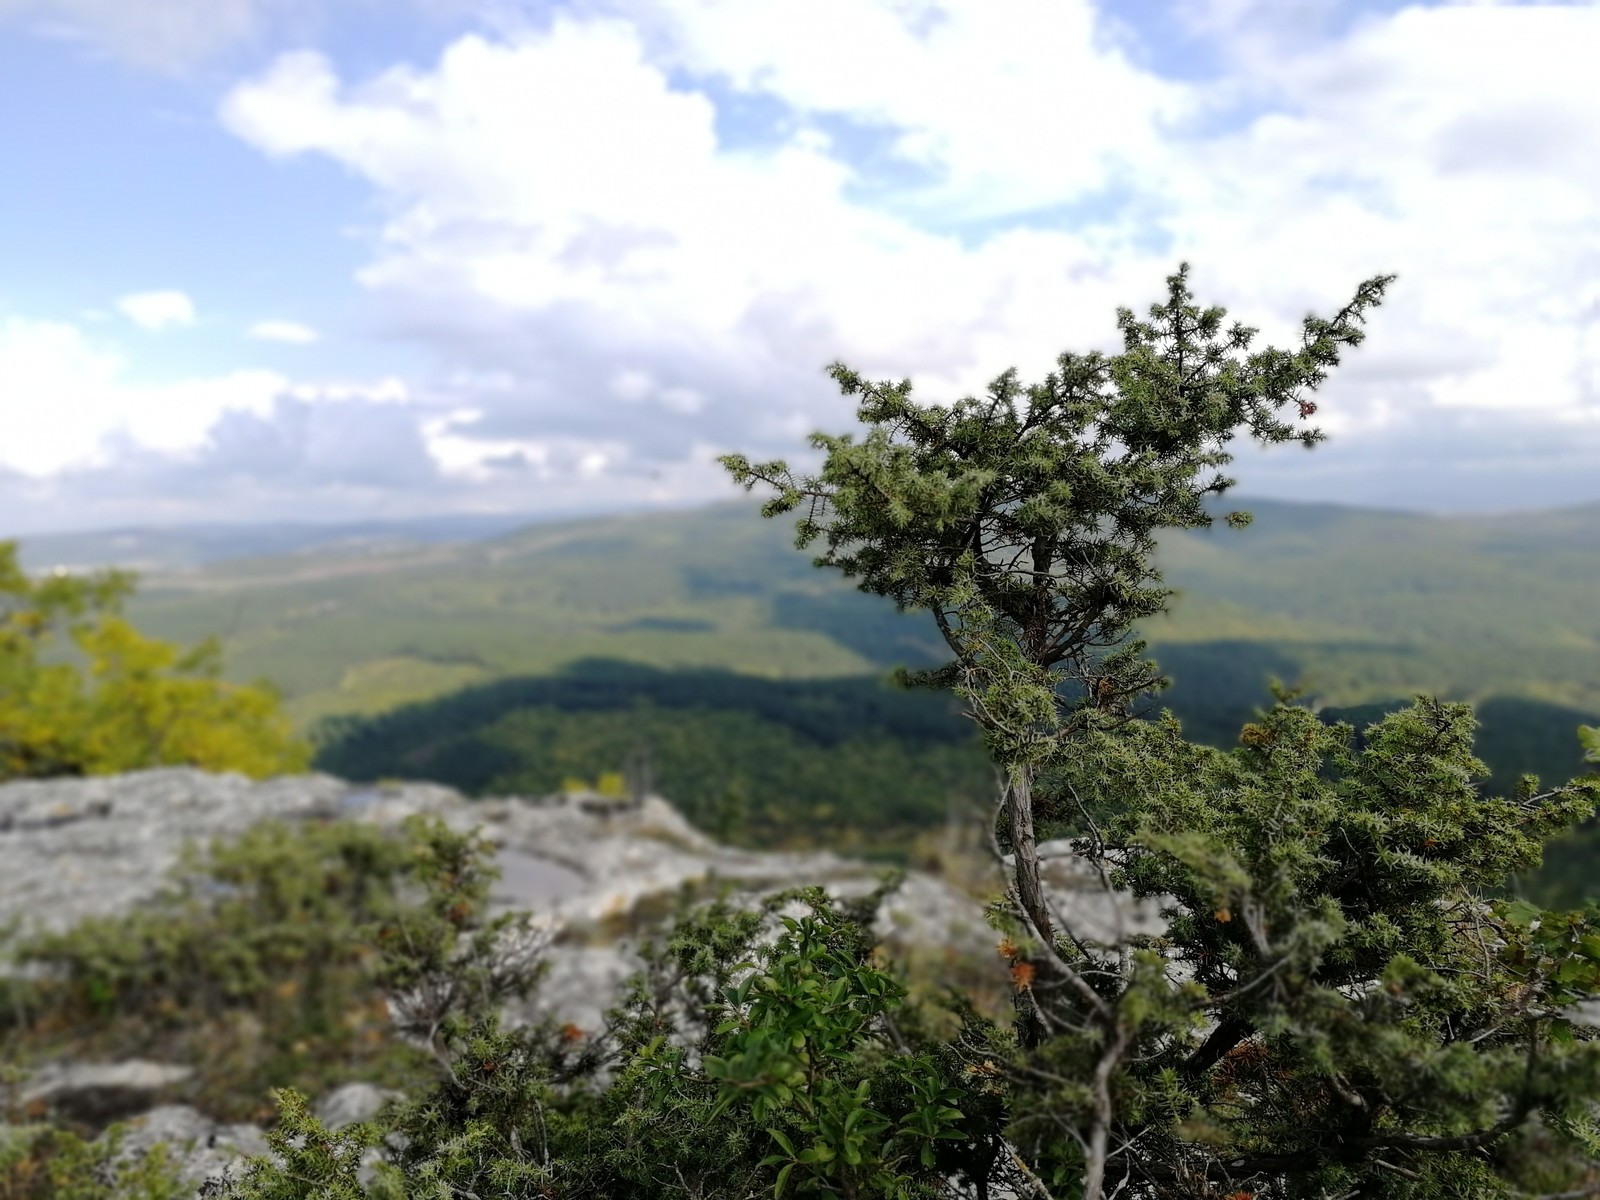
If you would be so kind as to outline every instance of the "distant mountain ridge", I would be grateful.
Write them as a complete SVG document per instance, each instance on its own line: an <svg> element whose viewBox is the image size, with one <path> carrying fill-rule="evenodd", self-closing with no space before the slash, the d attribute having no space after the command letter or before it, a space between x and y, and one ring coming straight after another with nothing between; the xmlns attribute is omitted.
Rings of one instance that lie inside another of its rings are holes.
<svg viewBox="0 0 1600 1200"><path fill-rule="evenodd" d="M944 648L925 614L900 614L794 549L792 521L761 521L753 497L696 509L526 522L511 518L447 518L412 526L263 527L259 535L232 529L153 531L148 555L184 566L146 570L128 612L143 629L178 642L221 635L229 679L274 681L302 726L336 713L372 713L504 677L551 674L582 658L611 658L659 668L700 667L788 679L881 673L891 667L939 662ZM1600 713L1600 505L1488 517L1431 515L1240 497L1215 506L1253 512L1252 527L1168 534L1157 557L1177 595L1170 611L1144 627L1158 658L1186 689L1207 688L1216 677L1255 681L1261 697L1270 673L1330 704L1359 704L1425 691L1466 700L1508 694ZM22 540L24 562L43 563L60 543Z"/></svg>
<svg viewBox="0 0 1600 1200"><path fill-rule="evenodd" d="M203 524L164 527L141 526L18 537L18 560L26 572L34 575L60 567L76 573L110 567L150 572L192 569L234 559L340 548L366 551L407 545L476 540L536 522L526 515L492 514L460 514L424 518L373 520L333 524L297 523Z"/></svg>
<svg viewBox="0 0 1600 1200"><path fill-rule="evenodd" d="M27 572L38 573L60 566L75 572L111 567L156 572L197 568L240 559L318 551L325 554L341 549L398 549L410 544L459 543L493 539L535 528L651 517L664 510L642 511L581 517L467 513L336 522L201 523L170 526L139 526L15 536L19 549L19 560ZM1216 517L1241 508L1257 516L1257 528L1285 512L1295 527L1308 532L1320 525L1332 526L1349 515L1407 522L1472 525L1486 534L1557 543L1573 539L1591 545L1600 540L1600 502L1492 515L1439 514L1410 510L1243 497L1210 502L1207 507ZM732 500L704 507L738 509L749 508L746 500Z"/></svg>

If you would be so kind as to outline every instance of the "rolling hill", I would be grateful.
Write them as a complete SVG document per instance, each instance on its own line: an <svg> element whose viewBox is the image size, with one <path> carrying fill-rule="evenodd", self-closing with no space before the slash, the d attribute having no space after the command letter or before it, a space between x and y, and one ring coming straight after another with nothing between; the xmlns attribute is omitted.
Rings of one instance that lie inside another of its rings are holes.
<svg viewBox="0 0 1600 1200"><path fill-rule="evenodd" d="M482 526L123 531L120 544L79 534L79 551L126 563L130 535L147 560L175 565L146 572L127 613L143 631L184 643L219 633L230 679L272 681L301 729L320 741L318 767L352 778L427 777L474 794L547 791L574 777L592 779L647 751L661 784L695 821L727 826L736 809L751 841L772 844L821 841L894 856L949 810L981 804L990 784L981 749L946 697L889 693L880 682L889 667L942 662L942 646L926 614L900 614L793 549L791 524L760 520L751 500L694 510L556 521L487 530ZM1256 516L1251 528L1168 535L1159 559L1178 597L1144 632L1175 686L1162 696L1197 740L1230 745L1277 677L1358 726L1415 691L1479 703L1481 754L1504 789L1524 770L1561 780L1580 770L1574 726L1600 716L1600 507L1487 518L1445 517L1266 501L1236 501ZM1571 888L1588 878L1594 834L1564 845L1553 862ZM62 546L34 544L32 563L45 564Z"/></svg>
<svg viewBox="0 0 1600 1200"><path fill-rule="evenodd" d="M502 677L546 674L583 659L608 658L651 666L719 668L774 678L814 678L866 673L936 661L942 648L926 616L898 613L793 550L788 524L761 520L748 500L698 510L541 523L478 540L367 544L355 555L334 541L295 553L236 557L183 570L146 572L128 615L150 633L187 643L214 631L222 637L229 679L275 682L302 728L328 714L377 712ZM1489 518L1447 517L1276 502L1237 502L1256 514L1252 528L1170 535L1159 558L1179 597L1143 631L1182 689L1261 695L1271 673L1329 704L1359 704L1425 690L1461 700L1510 695L1600 713L1600 507Z"/></svg>

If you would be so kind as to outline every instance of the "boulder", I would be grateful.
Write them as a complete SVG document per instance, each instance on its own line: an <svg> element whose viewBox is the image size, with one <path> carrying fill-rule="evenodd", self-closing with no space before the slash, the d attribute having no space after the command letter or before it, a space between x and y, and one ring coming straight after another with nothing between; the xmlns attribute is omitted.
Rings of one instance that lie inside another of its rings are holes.
<svg viewBox="0 0 1600 1200"><path fill-rule="evenodd" d="M195 1072L188 1066L139 1060L125 1060L101 1063L81 1062L49 1063L27 1075L11 1092L0 1107L16 1106L33 1115L51 1114L67 1121L99 1127L150 1108L161 1092L190 1078Z"/></svg>

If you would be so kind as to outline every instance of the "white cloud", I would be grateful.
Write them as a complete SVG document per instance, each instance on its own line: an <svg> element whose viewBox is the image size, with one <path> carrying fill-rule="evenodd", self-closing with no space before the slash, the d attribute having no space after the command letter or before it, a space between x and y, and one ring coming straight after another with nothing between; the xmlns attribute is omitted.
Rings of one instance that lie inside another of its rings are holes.
<svg viewBox="0 0 1600 1200"><path fill-rule="evenodd" d="M181 452L201 445L208 428L222 412L235 409L265 411L289 381L272 372L243 369L219 376L159 384L136 384L125 381L126 360L115 351L95 343L70 324L13 317L0 321L0 416L10 434L0 444L0 465L29 475L44 476L70 468L108 463L111 455L107 440L129 442L155 451Z"/></svg>
<svg viewBox="0 0 1600 1200"><path fill-rule="evenodd" d="M395 327L440 349L462 382L452 395L480 419L453 428L452 461L506 461L556 437L627 444L606 470L674 461L705 443L793 450L805 429L847 423L849 410L819 373L836 356L873 375L913 376L924 397L975 391L1009 364L1037 379L1064 348L1118 350L1114 308L1145 310L1180 257L1193 261L1196 297L1263 329L1256 346L1297 344L1304 313L1332 314L1370 274L1400 273L1363 346L1332 374L1321 410L1341 437L1393 428L1398 405L1517 414L1552 429L1600 406L1593 325L1600 298L1600 106L1583 57L1600 36L1600 8L1416 7L1361 18L1341 37L1307 37L1304 24L1270 17L1257 0L1213 0L1191 24L1226 40L1227 77L1189 84L1151 75L1083 0L1034 0L1004 9L978 0L612 0L609 17L556 16L545 31L459 38L431 69L397 68L349 83L318 53L290 53L228 95L221 116L235 133L271 155L323 154L367 178L392 215L361 278ZM788 112L764 148L723 144L712 100L691 81L712 79ZM818 123L826 119L879 130L892 159L922 175L883 176ZM1217 133L1198 132L1244 102L1264 111ZM1096 223L1037 216L1088 202L1102 210Z"/></svg>
<svg viewBox="0 0 1600 1200"><path fill-rule="evenodd" d="M249 336L255 339L290 344L309 344L318 341L320 336L316 330L301 323L287 320L264 320L254 323L248 330Z"/></svg>
<svg viewBox="0 0 1600 1200"><path fill-rule="evenodd" d="M159 331L169 328L193 325L196 318L195 306L185 293L173 290L161 290L127 295L117 300L117 308L129 319L147 331Z"/></svg>
<svg viewBox="0 0 1600 1200"><path fill-rule="evenodd" d="M227 477L233 504L366 503L417 492L520 507L728 494L708 455L727 447L798 456L811 428L843 429L853 409L820 373L836 357L875 377L912 377L925 400L975 392L1008 365L1037 380L1063 349L1119 351L1114 309L1164 300L1163 278L1186 257L1198 299L1263 330L1255 346L1297 344L1306 311L1330 316L1370 274L1402 276L1320 398L1331 446L1241 463L1240 480L1349 500L1510 497L1531 481L1593 491L1580 462L1600 431L1600 107L1584 52L1600 39L1600 6L1456 4L1369 12L1326 32L1342 1L1196 0L1138 20L1175 20L1214 43L1221 78L1177 82L1143 65L1131 6L1075 0L763 0L584 0L528 25L457 38L435 62L354 78L317 52L286 53L227 93L219 115L232 132L268 156L321 155L366 180L383 221L361 275L376 332L433 353L437 375L330 384L245 369L158 388L133 385L118 351L71 326L18 320L0 326L0 407L23 393L51 398L0 451L0 467L103 472L108 497L118 465L173 495ZM258 36L300 0L0 0L0 10L74 22L103 45L184 62ZM146 329L194 322L183 293L144 293L117 306ZM299 322L261 319L249 335L292 344L317 337Z"/></svg>

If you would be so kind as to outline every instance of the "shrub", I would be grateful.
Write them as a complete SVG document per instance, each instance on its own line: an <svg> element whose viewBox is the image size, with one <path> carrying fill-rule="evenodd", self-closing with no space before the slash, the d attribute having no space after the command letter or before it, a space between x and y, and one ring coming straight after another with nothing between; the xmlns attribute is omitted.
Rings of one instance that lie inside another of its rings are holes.
<svg viewBox="0 0 1600 1200"><path fill-rule="evenodd" d="M270 1114L269 1088L292 1083L315 1091L355 1077L400 1085L426 1079L426 1055L393 1037L373 942L382 927L415 921L407 889L461 841L436 821L415 819L399 832L353 823L262 823L232 842L185 850L170 889L153 903L120 916L91 919L66 932L32 936L13 950L18 961L45 968L43 977L27 986L14 982L7 1019L18 1048L31 1054L148 1056L194 1064L198 1077L186 1095L215 1115L239 1119Z"/></svg>
<svg viewBox="0 0 1600 1200"><path fill-rule="evenodd" d="M241 687L220 681L220 644L212 638L188 650L142 635L119 615L122 600L133 590L135 576L121 571L104 572L83 580L66 574L32 581L17 565L15 542L0 542L0 779L106 774L162 765L189 765L216 771L237 770L256 778L304 771L311 760L311 745L295 736L270 684ZM42 661L62 623L87 667Z"/></svg>

